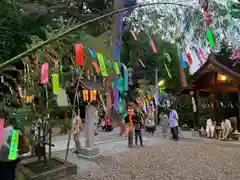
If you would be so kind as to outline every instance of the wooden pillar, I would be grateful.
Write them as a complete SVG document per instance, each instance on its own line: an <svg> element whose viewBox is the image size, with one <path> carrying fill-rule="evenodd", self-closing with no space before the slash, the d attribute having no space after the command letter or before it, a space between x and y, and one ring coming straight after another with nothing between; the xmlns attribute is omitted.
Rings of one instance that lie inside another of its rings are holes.
<svg viewBox="0 0 240 180"><path fill-rule="evenodd" d="M210 95L210 108L211 118L213 122L216 120L215 117L215 95L216 94L212 93Z"/></svg>
<svg viewBox="0 0 240 180"><path fill-rule="evenodd" d="M197 131L198 131L199 127L199 101L200 103L199 94L199 90L196 90L194 96L194 98L196 106L196 111L194 113L194 122L195 122L194 126L194 130Z"/></svg>
<svg viewBox="0 0 240 180"><path fill-rule="evenodd" d="M238 108L237 121L237 130L240 131L240 93L238 93ZM240 91L240 86L239 89Z"/></svg>

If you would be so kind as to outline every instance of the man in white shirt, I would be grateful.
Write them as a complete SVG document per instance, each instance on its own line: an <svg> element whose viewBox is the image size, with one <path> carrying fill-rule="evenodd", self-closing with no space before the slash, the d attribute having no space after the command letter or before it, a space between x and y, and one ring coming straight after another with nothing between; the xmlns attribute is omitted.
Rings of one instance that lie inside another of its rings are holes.
<svg viewBox="0 0 240 180"><path fill-rule="evenodd" d="M179 118L176 110L174 109L176 108L172 108L169 115L169 123L172 136L172 139L176 141L178 141L179 137L178 134L178 125L179 127L178 120Z"/></svg>
<svg viewBox="0 0 240 180"><path fill-rule="evenodd" d="M231 123L232 122L228 119L226 119L221 123L222 129L222 139L227 139L230 133L233 129Z"/></svg>
<svg viewBox="0 0 240 180"><path fill-rule="evenodd" d="M207 137L210 138L214 138L215 126L212 120L213 119L208 119L206 122L206 129Z"/></svg>

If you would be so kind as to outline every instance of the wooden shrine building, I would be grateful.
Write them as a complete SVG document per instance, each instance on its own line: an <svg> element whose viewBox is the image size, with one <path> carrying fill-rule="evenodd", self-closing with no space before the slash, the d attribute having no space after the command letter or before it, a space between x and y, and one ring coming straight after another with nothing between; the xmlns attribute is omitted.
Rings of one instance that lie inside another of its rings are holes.
<svg viewBox="0 0 240 180"><path fill-rule="evenodd" d="M240 58L230 58L223 54L211 53L205 63L193 74L188 83L188 87L183 89L181 93L188 93L194 98L196 106L194 114L195 118L194 119L194 125L195 129L198 128L200 99L199 100L199 96L209 96L211 117L213 121L217 120L215 116L215 95L221 93L228 93L235 94L238 98L237 102L238 106L238 112L237 119L238 123L238 128L240 127L240 123L239 116L240 110L239 106L240 98Z"/></svg>

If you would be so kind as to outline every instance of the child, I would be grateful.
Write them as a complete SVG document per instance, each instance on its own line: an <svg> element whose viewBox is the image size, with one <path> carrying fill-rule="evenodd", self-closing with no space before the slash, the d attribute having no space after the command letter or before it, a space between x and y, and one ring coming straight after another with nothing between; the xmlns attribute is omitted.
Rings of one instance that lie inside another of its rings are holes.
<svg viewBox="0 0 240 180"><path fill-rule="evenodd" d="M154 136L154 133L156 129L155 124L156 123L152 120L148 119L147 122L146 131L150 133L148 134Z"/></svg>
<svg viewBox="0 0 240 180"><path fill-rule="evenodd" d="M135 140L135 144L137 147L138 141L138 136L139 138L141 147L145 147L143 145L142 135L142 132L141 131L143 127L143 122L142 124L141 117L139 115L135 115L133 118L134 122Z"/></svg>

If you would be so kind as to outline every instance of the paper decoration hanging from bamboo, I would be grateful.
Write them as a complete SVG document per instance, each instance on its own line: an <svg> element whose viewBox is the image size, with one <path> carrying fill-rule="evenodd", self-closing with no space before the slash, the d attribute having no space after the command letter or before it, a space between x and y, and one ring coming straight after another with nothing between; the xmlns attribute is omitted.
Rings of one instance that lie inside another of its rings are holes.
<svg viewBox="0 0 240 180"><path fill-rule="evenodd" d="M153 39L150 38L150 45L154 53L157 53L157 50Z"/></svg>
<svg viewBox="0 0 240 180"><path fill-rule="evenodd" d="M11 144L9 153L8 158L10 160L16 160L17 158L18 147L19 139L19 130L13 130L11 140Z"/></svg>
<svg viewBox="0 0 240 180"><path fill-rule="evenodd" d="M163 55L167 58L168 62L172 62L171 55L170 57L169 53L164 52L164 54Z"/></svg>
<svg viewBox="0 0 240 180"><path fill-rule="evenodd" d="M114 45L114 59L118 61L120 60L120 40L119 39L117 40L116 41Z"/></svg>
<svg viewBox="0 0 240 180"><path fill-rule="evenodd" d="M60 58L56 57L55 64L55 71L58 72L59 70L59 59Z"/></svg>
<svg viewBox="0 0 240 180"><path fill-rule="evenodd" d="M96 61L92 61L92 65L93 65L97 73L100 73L101 71Z"/></svg>
<svg viewBox="0 0 240 180"><path fill-rule="evenodd" d="M96 60L97 58L96 53L92 50L94 49L88 48L88 50L93 60Z"/></svg>
<svg viewBox="0 0 240 180"><path fill-rule="evenodd" d="M53 89L53 93L56 94L60 92L59 77L59 75L57 74L52 74L52 79Z"/></svg>
<svg viewBox="0 0 240 180"><path fill-rule="evenodd" d="M190 24L188 18L188 10L185 10L184 13L184 21L183 22L185 31L188 32L190 31Z"/></svg>
<svg viewBox="0 0 240 180"><path fill-rule="evenodd" d="M213 34L211 30L212 29L208 29L206 33L207 33L207 37L210 47L214 47L215 43L214 35Z"/></svg>
<svg viewBox="0 0 240 180"><path fill-rule="evenodd" d="M4 119L0 119L0 150L2 146L3 137L4 123Z"/></svg>
<svg viewBox="0 0 240 180"><path fill-rule="evenodd" d="M121 63L121 68L123 69L124 83L124 90L128 90L129 82L129 73L127 68L125 64Z"/></svg>
<svg viewBox="0 0 240 180"><path fill-rule="evenodd" d="M57 103L59 107L67 107L69 105L68 101L68 97L65 90L64 89L60 89L59 93L57 95Z"/></svg>
<svg viewBox="0 0 240 180"><path fill-rule="evenodd" d="M181 62L181 66L184 70L187 66L185 60L183 56L179 56L180 64Z"/></svg>
<svg viewBox="0 0 240 180"><path fill-rule="evenodd" d="M187 61L190 66L192 65L193 61L190 53L186 53Z"/></svg>
<svg viewBox="0 0 240 180"><path fill-rule="evenodd" d="M44 63L41 68L40 79L41 84L47 84L48 82L48 78L49 80L48 75L48 63Z"/></svg>
<svg viewBox="0 0 240 180"><path fill-rule="evenodd" d="M120 74L120 70L119 67L118 62L113 62L113 67L116 74L119 75Z"/></svg>
<svg viewBox="0 0 240 180"><path fill-rule="evenodd" d="M200 47L198 50L198 52L202 58L202 59L206 60L206 55Z"/></svg>
<svg viewBox="0 0 240 180"><path fill-rule="evenodd" d="M135 31L130 30L132 31L130 31L132 36L135 41L137 41L137 37L135 33L133 32Z"/></svg>
<svg viewBox="0 0 240 180"><path fill-rule="evenodd" d="M107 77L108 75L108 74L105 63L103 55L101 53L97 53L98 60L102 75L102 76Z"/></svg>
<svg viewBox="0 0 240 180"><path fill-rule="evenodd" d="M81 44L75 44L75 51L76 61L76 65L83 67L84 65L84 46Z"/></svg>
<svg viewBox="0 0 240 180"><path fill-rule="evenodd" d="M169 77L170 78L172 79L172 76L169 69L168 68L167 64L164 62L164 66L166 70Z"/></svg>

